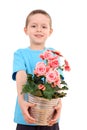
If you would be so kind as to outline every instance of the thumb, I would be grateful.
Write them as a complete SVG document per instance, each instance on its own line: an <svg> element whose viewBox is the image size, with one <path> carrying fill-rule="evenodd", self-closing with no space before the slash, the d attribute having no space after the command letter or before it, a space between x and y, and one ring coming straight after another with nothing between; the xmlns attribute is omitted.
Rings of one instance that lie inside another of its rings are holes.
<svg viewBox="0 0 87 130"><path fill-rule="evenodd" d="M29 107L35 107L37 105L34 103L28 102Z"/></svg>

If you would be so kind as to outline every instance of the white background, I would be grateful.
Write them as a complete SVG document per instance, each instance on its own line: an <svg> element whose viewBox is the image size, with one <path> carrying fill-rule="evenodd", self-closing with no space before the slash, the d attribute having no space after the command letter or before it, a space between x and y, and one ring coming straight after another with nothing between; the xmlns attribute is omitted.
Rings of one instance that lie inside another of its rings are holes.
<svg viewBox="0 0 87 130"><path fill-rule="evenodd" d="M16 87L15 83L11 78L12 71L13 55L14 51L19 48L29 46L29 44L28 37L24 34L23 30L25 22L26 17L30 11L34 9L38 9L38 8L46 10L51 16L53 21L53 27L54 31L50 38L48 40L46 44L48 46L54 47L58 50L60 50L67 59L69 61L71 68L71 72L66 75L66 80L68 81L69 85L69 89L67 97L66 97L62 99L63 105L61 114L60 125L60 130L86 130L87 128L87 81L87 62L86 64L87 57L86 59L87 51L86 47L87 41L87 5L86 0L32 0L2 0L4 1L0 1L0 130L11 130L15 130L16 125L13 121L14 112L16 97Z"/></svg>

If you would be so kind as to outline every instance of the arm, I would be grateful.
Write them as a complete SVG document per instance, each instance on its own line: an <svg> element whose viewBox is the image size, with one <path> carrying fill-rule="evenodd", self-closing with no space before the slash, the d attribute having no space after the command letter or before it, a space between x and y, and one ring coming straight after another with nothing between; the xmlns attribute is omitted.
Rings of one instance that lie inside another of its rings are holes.
<svg viewBox="0 0 87 130"><path fill-rule="evenodd" d="M27 123L35 123L35 119L31 117L28 111L29 106L30 107L33 107L35 105L30 103L29 103L24 100L24 96L25 95L21 94L22 90L22 86L26 83L27 77L27 75L25 71L21 70L22 71L18 71L16 75L16 82L17 88L18 98L18 102L22 111L22 113L24 117L24 119L25 119Z"/></svg>
<svg viewBox="0 0 87 130"><path fill-rule="evenodd" d="M54 115L52 119L49 123L50 127L51 126L56 123L56 122L60 117L62 107L62 103L60 98L59 101L58 105L54 107L55 111Z"/></svg>

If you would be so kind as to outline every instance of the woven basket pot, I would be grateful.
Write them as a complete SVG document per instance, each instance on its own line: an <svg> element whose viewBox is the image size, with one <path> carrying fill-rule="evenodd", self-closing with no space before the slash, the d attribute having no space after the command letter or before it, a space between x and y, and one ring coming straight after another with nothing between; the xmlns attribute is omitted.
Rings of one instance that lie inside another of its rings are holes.
<svg viewBox="0 0 87 130"><path fill-rule="evenodd" d="M29 102L31 103L35 103L36 105L36 106L31 108L30 110L29 108L29 112L32 117L36 119L36 124L39 125L45 126L49 124L48 123L52 118L54 113L54 109L53 106L56 106L58 103L58 97L57 99L53 99L49 100L44 98L37 97L30 94L29 94L28 98L29 96Z"/></svg>

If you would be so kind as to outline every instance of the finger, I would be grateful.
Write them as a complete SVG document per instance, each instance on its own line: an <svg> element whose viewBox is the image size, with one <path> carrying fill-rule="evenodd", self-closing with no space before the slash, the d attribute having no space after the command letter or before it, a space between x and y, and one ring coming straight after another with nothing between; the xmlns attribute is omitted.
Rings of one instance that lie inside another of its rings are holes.
<svg viewBox="0 0 87 130"><path fill-rule="evenodd" d="M49 126L51 126L56 123L57 123L57 120L55 119L50 121L49 122Z"/></svg>
<svg viewBox="0 0 87 130"><path fill-rule="evenodd" d="M60 117L60 113L59 112L55 110L55 112L52 119L49 121L50 126L51 125L55 124Z"/></svg>
<svg viewBox="0 0 87 130"><path fill-rule="evenodd" d="M27 113L24 115L25 120L29 123L35 123L35 118L34 118L31 116L30 116L29 112L25 112Z"/></svg>
<svg viewBox="0 0 87 130"><path fill-rule="evenodd" d="M35 121L32 120L28 118L24 118L27 123L31 124L35 124Z"/></svg>
<svg viewBox="0 0 87 130"><path fill-rule="evenodd" d="M61 104L56 105L58 106L54 106L55 111L56 110L59 110L61 108Z"/></svg>
<svg viewBox="0 0 87 130"><path fill-rule="evenodd" d="M22 110L24 118L28 123L32 123L33 122L34 124L35 120L31 115L30 116L29 110L32 106L33 108L35 104L30 104L32 103L27 104L27 106L28 108L23 111Z"/></svg>
<svg viewBox="0 0 87 130"><path fill-rule="evenodd" d="M37 105L34 103L29 103L31 102L28 103L29 107L33 107Z"/></svg>

